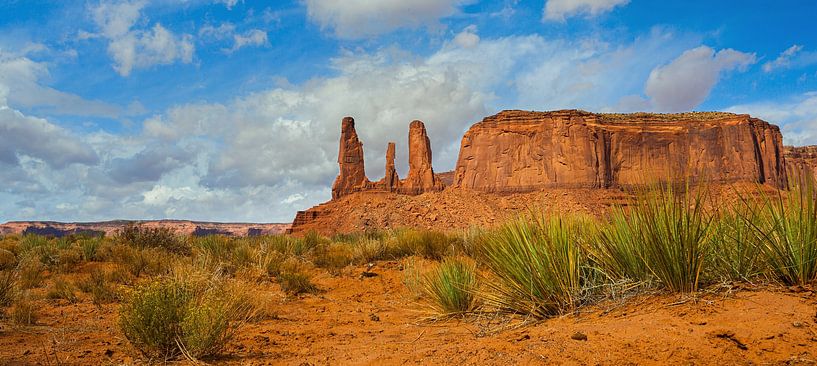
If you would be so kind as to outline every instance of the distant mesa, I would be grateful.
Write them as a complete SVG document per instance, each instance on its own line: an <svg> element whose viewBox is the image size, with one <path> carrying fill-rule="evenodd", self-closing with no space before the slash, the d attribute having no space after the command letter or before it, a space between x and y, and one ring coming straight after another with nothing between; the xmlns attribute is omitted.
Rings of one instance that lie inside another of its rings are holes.
<svg viewBox="0 0 817 366"><path fill-rule="evenodd" d="M116 220L114 221L78 223L67 223L47 221L16 221L0 224L0 235L18 234L16 235L34 234L57 237L62 237L70 235L84 235L95 236L112 235L124 227L131 224L137 224L148 227L159 227L171 229L179 234L198 236L214 235L237 236L248 236L271 235L284 233L289 228L290 224L221 223L178 220L129 221L125 220Z"/></svg>
<svg viewBox="0 0 817 366"><path fill-rule="evenodd" d="M817 147L783 147L781 130L776 126L748 115L719 112L602 114L576 110L543 112L508 110L486 118L472 126L464 135L455 169L451 172L435 174L431 164L432 151L423 121L414 121L409 124L409 172L405 179L400 180L394 168L394 142L387 146L385 178L372 183L365 174L363 147L355 129L355 121L351 116L342 119L338 163L340 172L332 187L332 200L297 214L290 231L297 232L307 230L352 231L391 223L434 222L443 212L434 207L434 195L442 191L448 192L436 201L455 195L472 197L481 194L523 194L551 189L564 190L608 190L611 197L624 187L642 185L651 181L677 181L710 182L718 184L758 183L777 188L787 188L789 173L798 172L817 176ZM375 202L373 195L368 199L344 199L355 194L376 195L421 196L415 199L377 200L380 217L362 218L352 227L321 227L328 223L350 222L353 218L337 216L349 215L351 202ZM416 212L407 213L418 220L397 217L403 201ZM502 211L505 205L500 198L490 212ZM480 215L465 209L463 215ZM427 213L419 212L415 203ZM482 201L494 202L494 197ZM419 198L430 193L429 198Z"/></svg>

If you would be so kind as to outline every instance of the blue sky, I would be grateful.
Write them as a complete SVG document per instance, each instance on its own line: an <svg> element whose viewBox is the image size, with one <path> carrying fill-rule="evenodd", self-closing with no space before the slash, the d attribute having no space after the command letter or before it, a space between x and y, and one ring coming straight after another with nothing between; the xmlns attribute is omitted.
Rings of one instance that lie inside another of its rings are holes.
<svg viewBox="0 0 817 366"><path fill-rule="evenodd" d="M436 171L453 169L462 133L475 121L504 109L546 110L576 108L603 112L721 110L751 114L782 126L786 144L817 144L817 28L812 25L817 8L815 1L740 1L548 0L527 1L431 0L303 0L299 1L205 0L96 0L92 1L0 0L0 221L39 219L70 221L171 218L226 221L289 222L296 211L330 199L329 187L337 172L336 156L340 119L353 115L366 148L367 172L372 180L382 176L386 142L398 141L398 172L406 175L406 128L412 119L425 120L432 142Z"/></svg>

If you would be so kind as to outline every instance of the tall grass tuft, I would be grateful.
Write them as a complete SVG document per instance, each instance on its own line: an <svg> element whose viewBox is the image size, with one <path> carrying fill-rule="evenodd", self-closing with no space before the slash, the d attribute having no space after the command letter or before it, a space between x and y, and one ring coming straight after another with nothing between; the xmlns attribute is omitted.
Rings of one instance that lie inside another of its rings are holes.
<svg viewBox="0 0 817 366"><path fill-rule="evenodd" d="M710 248L708 271L710 275L721 281L750 281L762 273L764 269L764 265L760 247L752 227L757 225L760 211L754 203L746 202L746 205L727 208L716 217L711 230L709 250Z"/></svg>
<svg viewBox="0 0 817 366"><path fill-rule="evenodd" d="M817 280L817 192L814 181L810 178L802 177L786 192L779 192L774 196L762 193L762 210L757 224L749 222L753 229L753 234L760 244L761 250L774 275L781 281L788 285L800 285L809 283Z"/></svg>
<svg viewBox="0 0 817 366"><path fill-rule="evenodd" d="M0 307L4 307L12 304L16 296L16 274L12 271L8 271L4 270L0 272Z"/></svg>
<svg viewBox="0 0 817 366"><path fill-rule="evenodd" d="M650 271L661 284L670 291L681 292L697 291L708 248L708 237L713 217L704 210L704 202L707 190L703 188L692 190L688 185L680 190L670 185L662 187L651 186L639 193L630 215L630 226L637 234L643 248L643 259Z"/></svg>
<svg viewBox="0 0 817 366"><path fill-rule="evenodd" d="M478 278L475 263L471 260L458 257L447 257L428 272L419 276L413 281L407 281L414 292L420 294L432 312L445 316L457 315L467 313L476 309L477 303Z"/></svg>
<svg viewBox="0 0 817 366"><path fill-rule="evenodd" d="M549 218L540 213L510 221L487 237L478 251L480 259L492 274L486 282L487 290L484 295L487 304L492 305L501 310L544 318L570 311L580 304L584 285L582 273L585 269L586 257L582 250L581 220L573 217L563 218L558 216Z"/></svg>
<svg viewBox="0 0 817 366"><path fill-rule="evenodd" d="M608 222L602 223L597 235L588 247L588 253L594 264L606 277L615 282L625 280L631 280L645 283L649 283L652 278L652 274L644 260L644 240L640 229L641 225L636 217L629 216L622 208L617 208L612 212Z"/></svg>

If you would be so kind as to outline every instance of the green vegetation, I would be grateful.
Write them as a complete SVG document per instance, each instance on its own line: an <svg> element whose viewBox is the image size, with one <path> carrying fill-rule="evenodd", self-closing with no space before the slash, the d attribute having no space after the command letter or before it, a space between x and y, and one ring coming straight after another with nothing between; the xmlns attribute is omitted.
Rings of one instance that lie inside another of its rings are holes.
<svg viewBox="0 0 817 366"><path fill-rule="evenodd" d="M125 336L134 346L148 357L164 360L172 359L182 355L193 359L216 354L225 346L227 342L252 314L253 307L244 294L235 293L224 279L216 277L202 280L197 278L162 277L138 286L129 296L120 309L120 327Z"/></svg>
<svg viewBox="0 0 817 366"><path fill-rule="evenodd" d="M488 290L483 295L487 303L503 311L540 317L546 317L571 311L580 304L585 283L583 273L586 269L586 257L582 250L584 240L580 228L582 220L578 218L547 217L541 214L536 214L531 217L524 217L511 221L489 235L483 246L479 248L479 260L490 273L486 286Z"/></svg>
<svg viewBox="0 0 817 366"><path fill-rule="evenodd" d="M433 313L449 316L463 314L473 311L477 308L478 294L478 280L476 266L473 260L460 257L448 257L424 274L415 274L410 270L406 283L421 297Z"/></svg>

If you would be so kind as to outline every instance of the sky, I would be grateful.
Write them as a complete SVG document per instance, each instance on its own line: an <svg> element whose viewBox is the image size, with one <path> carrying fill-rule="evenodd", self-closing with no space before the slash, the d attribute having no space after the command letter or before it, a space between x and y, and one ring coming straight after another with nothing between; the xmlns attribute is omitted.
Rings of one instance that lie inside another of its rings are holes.
<svg viewBox="0 0 817 366"><path fill-rule="evenodd" d="M396 141L398 174L407 175L407 125L414 119L424 120L432 143L434 170L441 172L454 169L461 137L470 125L504 109L544 110L577 109L599 112L666 112L714 110L747 113L781 126L786 145L817 144L817 4L814 0L670 1L634 0L292 0L96 0L90 1L0 0L0 222L15 220L93 221L116 219L183 219L235 222L289 222L298 211L331 199L330 187L338 171L336 154L342 117L353 116L365 150L367 176L374 181L382 177L387 142Z"/></svg>

